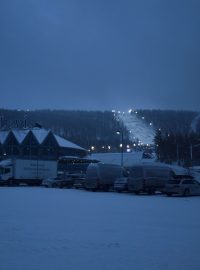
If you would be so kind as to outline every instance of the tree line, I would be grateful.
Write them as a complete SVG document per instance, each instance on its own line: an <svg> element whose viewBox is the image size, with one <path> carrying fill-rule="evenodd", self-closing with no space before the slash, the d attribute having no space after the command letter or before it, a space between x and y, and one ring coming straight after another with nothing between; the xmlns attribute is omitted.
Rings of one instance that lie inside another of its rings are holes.
<svg viewBox="0 0 200 270"><path fill-rule="evenodd" d="M46 129L51 129L55 134L59 135L68 140L79 145L85 149L89 149L93 146L92 151L97 152L107 152L111 151L115 152L120 150L121 137L116 132L120 130L123 130L125 144L130 144L129 135L128 131L122 122L118 122L111 111L82 111L52 110L37 110L33 111L15 110L10 110L0 109L0 129L25 128L32 128L36 124Z"/></svg>
<svg viewBox="0 0 200 270"><path fill-rule="evenodd" d="M192 122L199 113L199 112L192 111L188 111L164 110L137 110L137 117L138 117L144 120L147 124L152 123L154 128L156 129L160 129L164 132L168 132L177 133L187 134L191 129L191 124ZM197 127L197 131L200 132L200 122L198 122ZM135 114L135 111L131 112Z"/></svg>
<svg viewBox="0 0 200 270"><path fill-rule="evenodd" d="M159 130L156 131L155 140L155 149L158 161L169 163L176 163L179 165L186 166L186 167L194 165L199 165L200 163L200 134L196 133L171 133L173 132L167 133L168 132L163 133Z"/></svg>

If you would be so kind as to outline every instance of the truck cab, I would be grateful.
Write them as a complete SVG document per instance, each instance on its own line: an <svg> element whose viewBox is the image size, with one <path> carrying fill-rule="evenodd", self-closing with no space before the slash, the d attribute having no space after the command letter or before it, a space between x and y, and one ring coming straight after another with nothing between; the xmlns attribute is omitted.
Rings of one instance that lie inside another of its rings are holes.
<svg viewBox="0 0 200 270"><path fill-rule="evenodd" d="M12 172L13 174L12 169L13 169L12 164L10 160L4 160L0 162L0 185L4 185L8 183L9 179L13 178L12 177Z"/></svg>

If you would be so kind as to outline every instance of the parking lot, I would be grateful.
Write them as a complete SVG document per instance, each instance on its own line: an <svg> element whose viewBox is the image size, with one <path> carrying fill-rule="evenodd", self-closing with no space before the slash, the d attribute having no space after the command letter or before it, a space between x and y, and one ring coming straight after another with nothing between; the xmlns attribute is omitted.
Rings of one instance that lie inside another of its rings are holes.
<svg viewBox="0 0 200 270"><path fill-rule="evenodd" d="M0 270L36 270L44 269L52 270L57 269L61 270L68 269L72 270L87 269L103 270L110 269L115 270L144 269L195 270L199 270L200 260L199 254L200 246L200 236L199 232L200 224L199 209L200 197L175 197L169 198L162 195L151 196L109 192L89 192L84 190L68 189L47 189L43 187L0 187Z"/></svg>

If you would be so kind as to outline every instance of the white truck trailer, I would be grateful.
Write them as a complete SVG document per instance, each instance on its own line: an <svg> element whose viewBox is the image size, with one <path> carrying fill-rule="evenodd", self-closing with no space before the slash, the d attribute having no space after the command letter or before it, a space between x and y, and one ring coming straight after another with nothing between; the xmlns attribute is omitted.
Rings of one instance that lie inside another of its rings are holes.
<svg viewBox="0 0 200 270"><path fill-rule="evenodd" d="M57 176L57 161L46 160L42 160L20 159L16 158L14 159L6 160L2 160L0 163L0 185L14 185L22 184L35 185L40 185L43 179L48 178L53 178Z"/></svg>

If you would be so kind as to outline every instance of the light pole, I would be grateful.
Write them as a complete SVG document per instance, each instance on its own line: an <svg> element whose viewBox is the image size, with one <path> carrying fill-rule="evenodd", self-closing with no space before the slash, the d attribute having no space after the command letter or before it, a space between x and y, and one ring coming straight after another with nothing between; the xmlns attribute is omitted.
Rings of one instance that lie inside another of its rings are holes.
<svg viewBox="0 0 200 270"><path fill-rule="evenodd" d="M190 144L190 153L191 165L193 165L193 148L198 147L200 146L200 144L198 144L194 145Z"/></svg>
<svg viewBox="0 0 200 270"><path fill-rule="evenodd" d="M121 129L121 130L116 132L119 136L121 133L121 165L122 167L124 162L123 161L123 154L124 150L123 152L124 148L124 138L123 129Z"/></svg>

